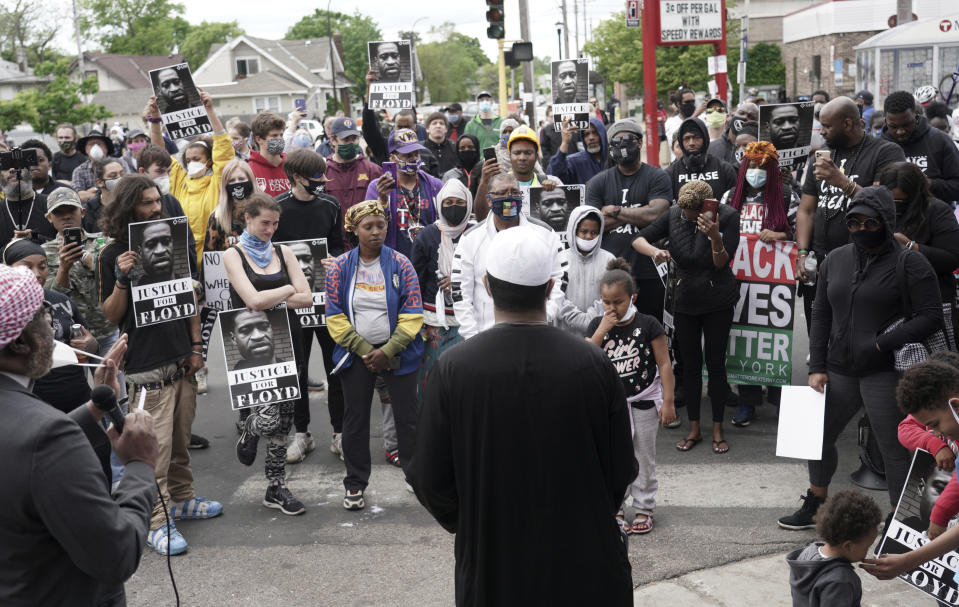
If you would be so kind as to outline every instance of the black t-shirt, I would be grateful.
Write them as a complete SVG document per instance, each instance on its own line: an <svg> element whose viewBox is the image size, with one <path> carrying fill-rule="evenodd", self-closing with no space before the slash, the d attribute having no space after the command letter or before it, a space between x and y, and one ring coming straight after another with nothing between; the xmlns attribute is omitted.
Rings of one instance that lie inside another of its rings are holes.
<svg viewBox="0 0 959 607"><path fill-rule="evenodd" d="M49 241L57 236L57 232L45 217L46 213L47 197L41 194L36 194L32 200L23 202L6 200L0 201L0 250L13 239L14 230L27 229L32 230L32 240L41 243Z"/></svg>
<svg viewBox="0 0 959 607"><path fill-rule="evenodd" d="M836 248L849 242L849 235L845 223L845 215L850 199L838 188L816 180L811 163L806 172L801 193L817 196L817 207L815 212L812 239L812 247L820 257ZM901 147L890 142L864 135L861 143L852 147L832 150L832 161L850 178L863 188L874 184L881 168L891 162L906 161Z"/></svg>
<svg viewBox="0 0 959 607"><path fill-rule="evenodd" d="M282 211L278 227L272 238L273 242L283 242L310 239L326 238L330 255L337 256L344 251L340 221L341 214L339 203L331 196L323 194L310 201L300 201L294 197L292 191L286 191L275 198L281 207Z"/></svg>
<svg viewBox="0 0 959 607"><path fill-rule="evenodd" d="M91 391L84 367L69 365L53 369L44 376L36 380L33 387L33 393L49 404L66 413L89 401ZM87 327L85 318L71 299L65 294L44 288L44 299L51 304L52 322L55 340L68 344L71 340L71 328L74 323Z"/></svg>
<svg viewBox="0 0 959 607"><path fill-rule="evenodd" d="M59 152L53 153L52 166L52 174L54 180L61 180L71 182L74 169L88 160L87 156L78 152L71 156L67 156Z"/></svg>
<svg viewBox="0 0 959 607"><path fill-rule="evenodd" d="M701 169L693 169L687 166L684 158L679 158L669 165L665 170L670 177L672 186L672 199L678 199L679 190L686 183L696 180L703 181L709 184L713 192L713 198L720 199L725 192L735 187L737 180L737 173L735 168L715 156L707 154L705 163Z"/></svg>
<svg viewBox="0 0 959 607"><path fill-rule="evenodd" d="M187 357L191 351L190 319L186 318L143 327L136 327L133 312L132 294L128 288L127 293L128 302L127 310L119 326L119 330L128 334L128 349L125 356L125 372L134 373L152 370L167 364L179 362ZM128 244L115 241L106 245L99 253L96 264L96 274L100 302L105 301L113 292L116 282L116 260L127 248Z"/></svg>
<svg viewBox="0 0 959 607"><path fill-rule="evenodd" d="M626 208L636 208L648 205L650 200L657 199L672 200L672 188L669 177L663 170L643 163L638 171L631 175L624 175L616 166L602 171L588 181L586 189L586 203L599 209L606 205L616 205ZM638 280L658 278L655 267L650 258L639 254L630 246L641 228L631 224L626 224L606 233L603 237L602 248L619 257L625 257L630 264L634 275Z"/></svg>
<svg viewBox="0 0 959 607"><path fill-rule="evenodd" d="M652 343L658 337L665 334L663 326L656 318L637 311L631 321L626 326L615 325L603 338L601 348L613 364L623 384L627 398L640 393L647 389L655 380L658 370ZM595 317L588 326L587 335L593 335L601 323L601 317Z"/></svg>

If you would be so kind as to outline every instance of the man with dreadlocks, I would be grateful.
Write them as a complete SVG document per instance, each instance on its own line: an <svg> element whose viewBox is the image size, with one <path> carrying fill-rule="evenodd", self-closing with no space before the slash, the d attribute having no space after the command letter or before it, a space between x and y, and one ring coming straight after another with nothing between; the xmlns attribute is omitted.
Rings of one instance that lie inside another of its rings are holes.
<svg viewBox="0 0 959 607"><path fill-rule="evenodd" d="M740 234L758 236L759 240L766 243L792 239L795 231L795 214L800 200L788 183L784 189L784 178L778 163L778 153L774 145L767 141L756 141L746 145L735 188L726 193L722 201L740 213ZM731 423L739 427L748 426L757 406L762 403L762 385L740 385L738 389L740 398L740 408ZM768 387L768 398L770 402L778 405L781 393L780 387Z"/></svg>

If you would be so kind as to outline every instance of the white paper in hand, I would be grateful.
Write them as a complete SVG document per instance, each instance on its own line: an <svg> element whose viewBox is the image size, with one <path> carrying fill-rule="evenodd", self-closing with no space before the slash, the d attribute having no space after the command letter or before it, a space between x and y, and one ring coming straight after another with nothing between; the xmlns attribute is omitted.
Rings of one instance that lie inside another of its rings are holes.
<svg viewBox="0 0 959 607"><path fill-rule="evenodd" d="M816 461L821 460L824 426L825 393L820 393L807 386L783 386L782 391L777 439L776 456L787 457Z"/></svg>

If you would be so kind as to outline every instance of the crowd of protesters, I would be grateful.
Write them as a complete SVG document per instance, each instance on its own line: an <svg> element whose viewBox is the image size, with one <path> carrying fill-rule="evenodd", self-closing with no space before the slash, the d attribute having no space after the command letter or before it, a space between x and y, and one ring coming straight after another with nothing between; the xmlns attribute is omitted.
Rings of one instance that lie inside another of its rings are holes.
<svg viewBox="0 0 959 607"><path fill-rule="evenodd" d="M20 386L65 413L88 402L92 383L115 386L117 396L144 397L143 411L130 418L137 433L156 433L155 448L137 450L113 436L113 449L102 439L82 464L97 464L106 487L120 487L116 508L149 521L142 541L161 554L180 554L188 547L174 520L215 518L223 504L196 494L189 450L210 444L192 432L198 392L207 392L205 347L199 316L137 327L130 290L140 254L129 243L129 224L184 215L189 223L188 259L198 301L204 306L203 252L220 252L229 278L231 307L252 316L282 305L288 311L299 386L298 399L243 409L237 422L236 457L245 466L255 463L259 438L266 440L264 505L294 516L307 510L286 485L286 469L317 448L311 432L309 390L326 389L333 451L344 461L344 509L363 510L370 477L370 405L375 390L383 406L386 455L439 520L441 507L417 450L418 414L435 415L428 395L450 388L430 385L447 352L500 326L503 311L523 309L522 299L503 284L541 287L547 323L598 348L615 368L636 464L629 486L610 503L609 524L626 535L652 532L657 491L655 445L658 427L689 426L675 448L686 453L702 442L701 407L705 372L712 452L720 457L732 448L723 428L731 406L731 424L746 428L764 399L779 406L778 387L731 383L726 372L727 346L741 290L730 267L746 234L766 244L796 243L795 273L809 330L808 385L826 394L823 458L808 463L809 485L799 510L778 520L783 529L812 529L820 509L832 517L846 502L825 502L839 460L835 442L848 423L864 408L885 464L890 506L896 506L916 441L904 440L903 425L946 434L937 445L954 456L956 425L939 411L959 398L959 372L947 362L923 363L904 373L894 353L942 331L947 349L956 350L956 270L959 266L959 150L940 128L942 107L923 108L910 92L888 94L881 113L866 90L854 98L818 98L813 149L829 150L792 170L780 167L780 151L759 137L757 104L744 101L731 114L720 99L696 103L694 92L677 90L660 133L649 134L632 118L610 121L598 109L583 130L564 122L531 129L522 115L495 116L489 92L478 92L478 115L466 117L457 103L418 122L415 109L399 111L388 126L365 103L361 122L342 115L325 122L327 137L317 144L297 128L303 114L258 113L249 125L236 119L221 123L209 94L200 93L213 133L190 141L170 142L154 98L146 102L143 130L113 136L94 130L81 138L72 124L57 127L58 154L34 138L19 147L37 150L38 163L27 171L4 172L0 243L3 265L30 270L31 284L16 272L0 268L0 300L10 299L0 316L0 371L1 389L21 393ZM16 366L23 340L49 312L55 341L105 360L95 376L82 367ZM325 239L325 326L301 328L295 311L315 304L310 285L290 241ZM513 228L535 243L543 265L537 284L502 280L497 235ZM583 198L558 227L531 214L531 188L554 194L580 184ZM643 161L645 137L653 136L674 159L664 170ZM914 388L934 400L896 393L897 384L928 375L933 385ZM307 374L314 337L321 351L326 383ZM941 547L959 543L943 525L958 509L937 515ZM866 536L833 531L834 545ZM49 414L36 415L47 433L58 431ZM72 228L82 232L78 243L64 237ZM872 565L888 576L891 564Z"/></svg>

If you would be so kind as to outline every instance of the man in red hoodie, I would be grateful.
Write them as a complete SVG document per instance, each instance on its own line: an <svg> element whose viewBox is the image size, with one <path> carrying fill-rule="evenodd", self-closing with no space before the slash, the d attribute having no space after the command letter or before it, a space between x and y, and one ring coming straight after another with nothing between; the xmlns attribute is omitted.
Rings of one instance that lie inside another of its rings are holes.
<svg viewBox="0 0 959 607"><path fill-rule="evenodd" d="M251 130L257 149L251 152L248 162L259 186L266 194L275 197L289 190L291 186L283 168L285 143L283 137L285 122L281 117L271 112L265 111L259 113L252 121Z"/></svg>
<svg viewBox="0 0 959 607"><path fill-rule="evenodd" d="M382 175L382 169L363 155L359 145L360 133L353 118L341 117L335 120L331 127L331 146L334 152L327 160L326 176L327 180L325 192L339 201L341 216L340 226L344 225L343 216L349 208L359 202L365 201L368 184ZM344 243L347 242L344 233Z"/></svg>

